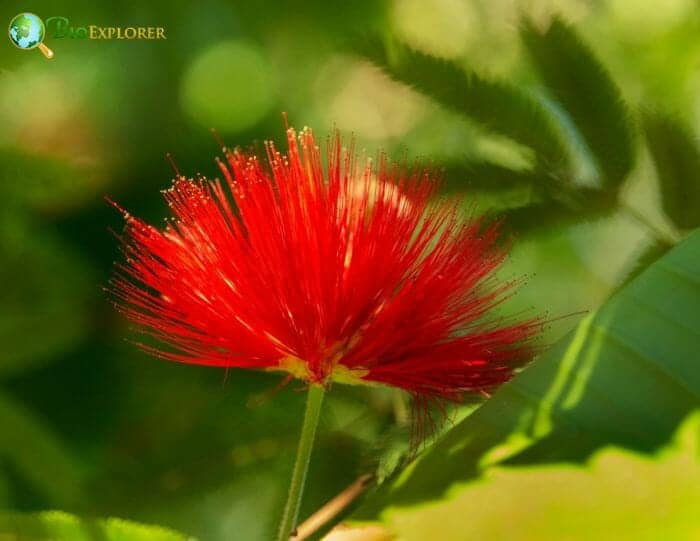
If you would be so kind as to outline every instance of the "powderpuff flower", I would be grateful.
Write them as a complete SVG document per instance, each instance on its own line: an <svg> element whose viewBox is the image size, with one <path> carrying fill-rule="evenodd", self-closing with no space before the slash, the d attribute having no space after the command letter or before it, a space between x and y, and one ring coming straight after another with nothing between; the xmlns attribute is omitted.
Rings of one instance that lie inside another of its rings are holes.
<svg viewBox="0 0 700 541"><path fill-rule="evenodd" d="M513 292L515 282L499 283L494 275L506 256L507 243L502 242L498 224L464 216L463 199L437 195L439 183L431 171L394 164L381 156L377 164L357 158L352 143L346 149L337 133L326 144L325 159L310 130L287 130L288 152L280 153L272 143L266 143L266 164L254 154L224 148L225 162L217 158L224 180L188 179L178 175L164 196L174 216L161 230L123 211L126 223L122 240L126 261L118 267L110 286L118 308L158 345L141 344L146 350L171 361L215 366L284 371L307 382L326 385L332 382L380 384L399 387L422 399L458 399L466 392L485 392L505 381L533 355L532 339L541 328L541 320L518 321L494 315L494 309Z"/></svg>

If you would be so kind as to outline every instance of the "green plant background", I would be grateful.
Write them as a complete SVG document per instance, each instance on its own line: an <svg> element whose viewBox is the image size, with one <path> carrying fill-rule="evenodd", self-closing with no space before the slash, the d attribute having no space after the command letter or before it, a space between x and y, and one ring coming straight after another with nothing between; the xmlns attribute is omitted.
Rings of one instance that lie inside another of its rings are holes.
<svg viewBox="0 0 700 541"><path fill-rule="evenodd" d="M489 514L470 521L469 505L499 491L540 490L538 474L570 476L577 490L603 502L620 500L597 461L611 444L625 450L631 473L654 481L676 452L697 466L697 447L669 443L681 420L700 405L700 240L691 232L700 225L700 7L696 0L638 1L416 0L333 2L210 2L4 2L0 21L24 11L69 18L73 26L164 26L165 41L91 41L45 38L56 57L0 45L0 510L0 534L23 531L19 539L178 539L178 533L92 518L111 517L161 525L202 540L271 539L281 513L304 405L300 383L276 391L279 376L171 364L149 358L129 344L130 328L111 308L102 290L119 251L110 229L120 231L122 218L102 199L106 193L136 214L158 223L168 213L159 193L174 175L164 155L170 151L183 173L216 176L217 145L208 128L216 128L229 146L283 139L282 111L296 127L310 125L322 136L334 127L357 138L361 150L421 158L444 170L445 190L464 193L480 211L499 215L517 240L502 275L529 277L506 310L549 314L554 320L542 340L553 348L483 407L455 406L443 437L404 472L402 459L408 436L401 399L389 390L336 386L326 398L301 516L307 516L364 473L377 471L382 484L354 507L353 521L373 521L403 539L445 523L444 539L513 538L489 525ZM545 503L531 507L543 523L532 539L556 539L562 513ZM680 539L700 526L671 501L675 513L666 533ZM495 476L495 486L468 484L505 459L504 468L528 468ZM518 498L509 498L487 509L494 516L517 516ZM618 525L647 509L642 503L609 514ZM700 495L679 483L658 490L676 490L700 506ZM470 534L444 520L457 513L474 526ZM688 421L684 434L697 434L698 421ZM584 517L595 510L575 501ZM32 513L57 509L71 515Z"/></svg>

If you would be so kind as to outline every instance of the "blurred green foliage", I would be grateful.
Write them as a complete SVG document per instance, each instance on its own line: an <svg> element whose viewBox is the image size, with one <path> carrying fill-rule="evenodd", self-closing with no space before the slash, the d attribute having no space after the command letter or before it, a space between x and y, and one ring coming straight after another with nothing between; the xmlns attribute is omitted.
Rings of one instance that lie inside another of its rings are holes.
<svg viewBox="0 0 700 541"><path fill-rule="evenodd" d="M44 512L33 514L7 513L0 513L0 533L5 539L7 535L15 541L92 541L99 539L103 541L184 541L188 538L170 530L155 526L146 526L117 519L96 520L82 519L60 512Z"/></svg>
<svg viewBox="0 0 700 541"><path fill-rule="evenodd" d="M517 239L503 277L528 274L528 283L506 308L563 315L596 310L627 277L639 274L700 223L699 103L700 15L693 0L531 3L504 0L356 1L339 7L326 1L234 3L212 0L197 3L38 1L25 5L4 4L0 10L6 22L20 10L68 17L74 25L164 26L167 41L93 41L46 38L56 57L49 62L38 52L0 46L0 280L0 507L20 513L59 508L81 517L115 516L169 527L204 540L271 538L281 513L304 402L295 383L277 392L278 376L171 364L147 358L123 339L132 336L124 321L114 313L101 290L119 253L109 229L121 230L121 217L102 200L106 192L135 214L157 222L167 214L159 193L173 175L164 154L170 151L184 174L215 176L217 146L208 129L217 127L229 145L254 145L267 138L283 140L282 110L296 126L311 125L320 135L334 126L357 137L360 148L422 158L444 169L446 189L467 193L477 210L501 216ZM391 391L337 387L328 395L301 516L307 516L359 476L380 466L380 477L390 479L400 466L408 431L396 423L402 416ZM23 524L27 531L70 531L84 520L109 540L111 524L61 515L11 515L0 516L0 524ZM552 344L577 322L573 316L553 322L543 342ZM647 448L664 443L678 418L664 416ZM686 320L697 320L698 305L686 307ZM456 419L469 415L473 405L455 408ZM603 433L597 442L630 443ZM634 371L625 373L632 390L638 385ZM497 402L487 402L494 416L500 416Z"/></svg>
<svg viewBox="0 0 700 541"><path fill-rule="evenodd" d="M700 498L700 414L696 413L685 421L676 433L673 443L651 456L611 446L598 451L583 467L559 464L543 466L490 468L478 481L458 485L445 497L427 505L404 508L390 508L383 516L383 522L390 533L406 541L419 541L430 538L472 540L488 539L531 540L537 539L606 540L632 539L650 541L662 539L694 539L699 523L697 508ZM470 509L469 520L464 520L464 509Z"/></svg>

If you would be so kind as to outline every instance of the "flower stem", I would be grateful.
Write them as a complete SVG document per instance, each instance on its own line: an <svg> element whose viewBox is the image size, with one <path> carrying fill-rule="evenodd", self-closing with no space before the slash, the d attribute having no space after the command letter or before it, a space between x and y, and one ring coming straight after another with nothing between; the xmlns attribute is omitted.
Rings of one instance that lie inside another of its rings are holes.
<svg viewBox="0 0 700 541"><path fill-rule="evenodd" d="M277 539L281 541L288 541L295 530L307 472L314 441L315 434L320 414L321 407L325 391L323 385L311 384L308 391L303 424L286 504Z"/></svg>

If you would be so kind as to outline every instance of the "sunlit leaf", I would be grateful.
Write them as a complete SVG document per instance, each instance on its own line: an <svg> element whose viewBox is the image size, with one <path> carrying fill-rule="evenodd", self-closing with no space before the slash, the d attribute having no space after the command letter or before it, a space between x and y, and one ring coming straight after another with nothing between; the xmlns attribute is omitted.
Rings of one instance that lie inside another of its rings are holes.
<svg viewBox="0 0 700 541"><path fill-rule="evenodd" d="M192 538L168 529L157 526L145 525L114 518L101 519L81 518L58 511L50 511L38 513L0 513L0 539L11 541L168 541L185 541Z"/></svg>
<svg viewBox="0 0 700 541"><path fill-rule="evenodd" d="M663 539L694 539L700 529L700 515L697 511L700 504L700 414L696 413L685 422L677 434L675 443L653 456L645 455L614 447L604 449L594 455L584 467L561 465L509 468L498 467L487 470L481 478L470 483L454 486L444 498L428 504L406 508L390 508L381 516L388 532L405 541L440 539L445 541L495 539L522 540L556 540L565 539L573 541L630 539L652 541Z"/></svg>
<svg viewBox="0 0 700 541"><path fill-rule="evenodd" d="M657 112L645 112L643 125L648 145L658 176L664 211L677 227L685 230L700 226L700 145L680 121Z"/></svg>
<svg viewBox="0 0 700 541"><path fill-rule="evenodd" d="M628 114L620 92L604 65L599 61L588 46L569 25L556 17L545 31L541 31L529 20L524 21L522 29L523 41L547 89L570 116L596 160L606 183L617 187L626 177L634 165L634 153L633 134Z"/></svg>
<svg viewBox="0 0 700 541"><path fill-rule="evenodd" d="M530 464L558 461L583 461L602 446L613 444L648 452L667 441L681 419L700 404L700 363L696 357L700 323L696 315L700 300L700 231L696 231L616 294L599 309L587 314L574 331L498 391L482 407L456 426L391 483L381 489L357 516L373 516L389 505L404 505L439 497L455 484L475 478L485 468L497 463Z"/></svg>

